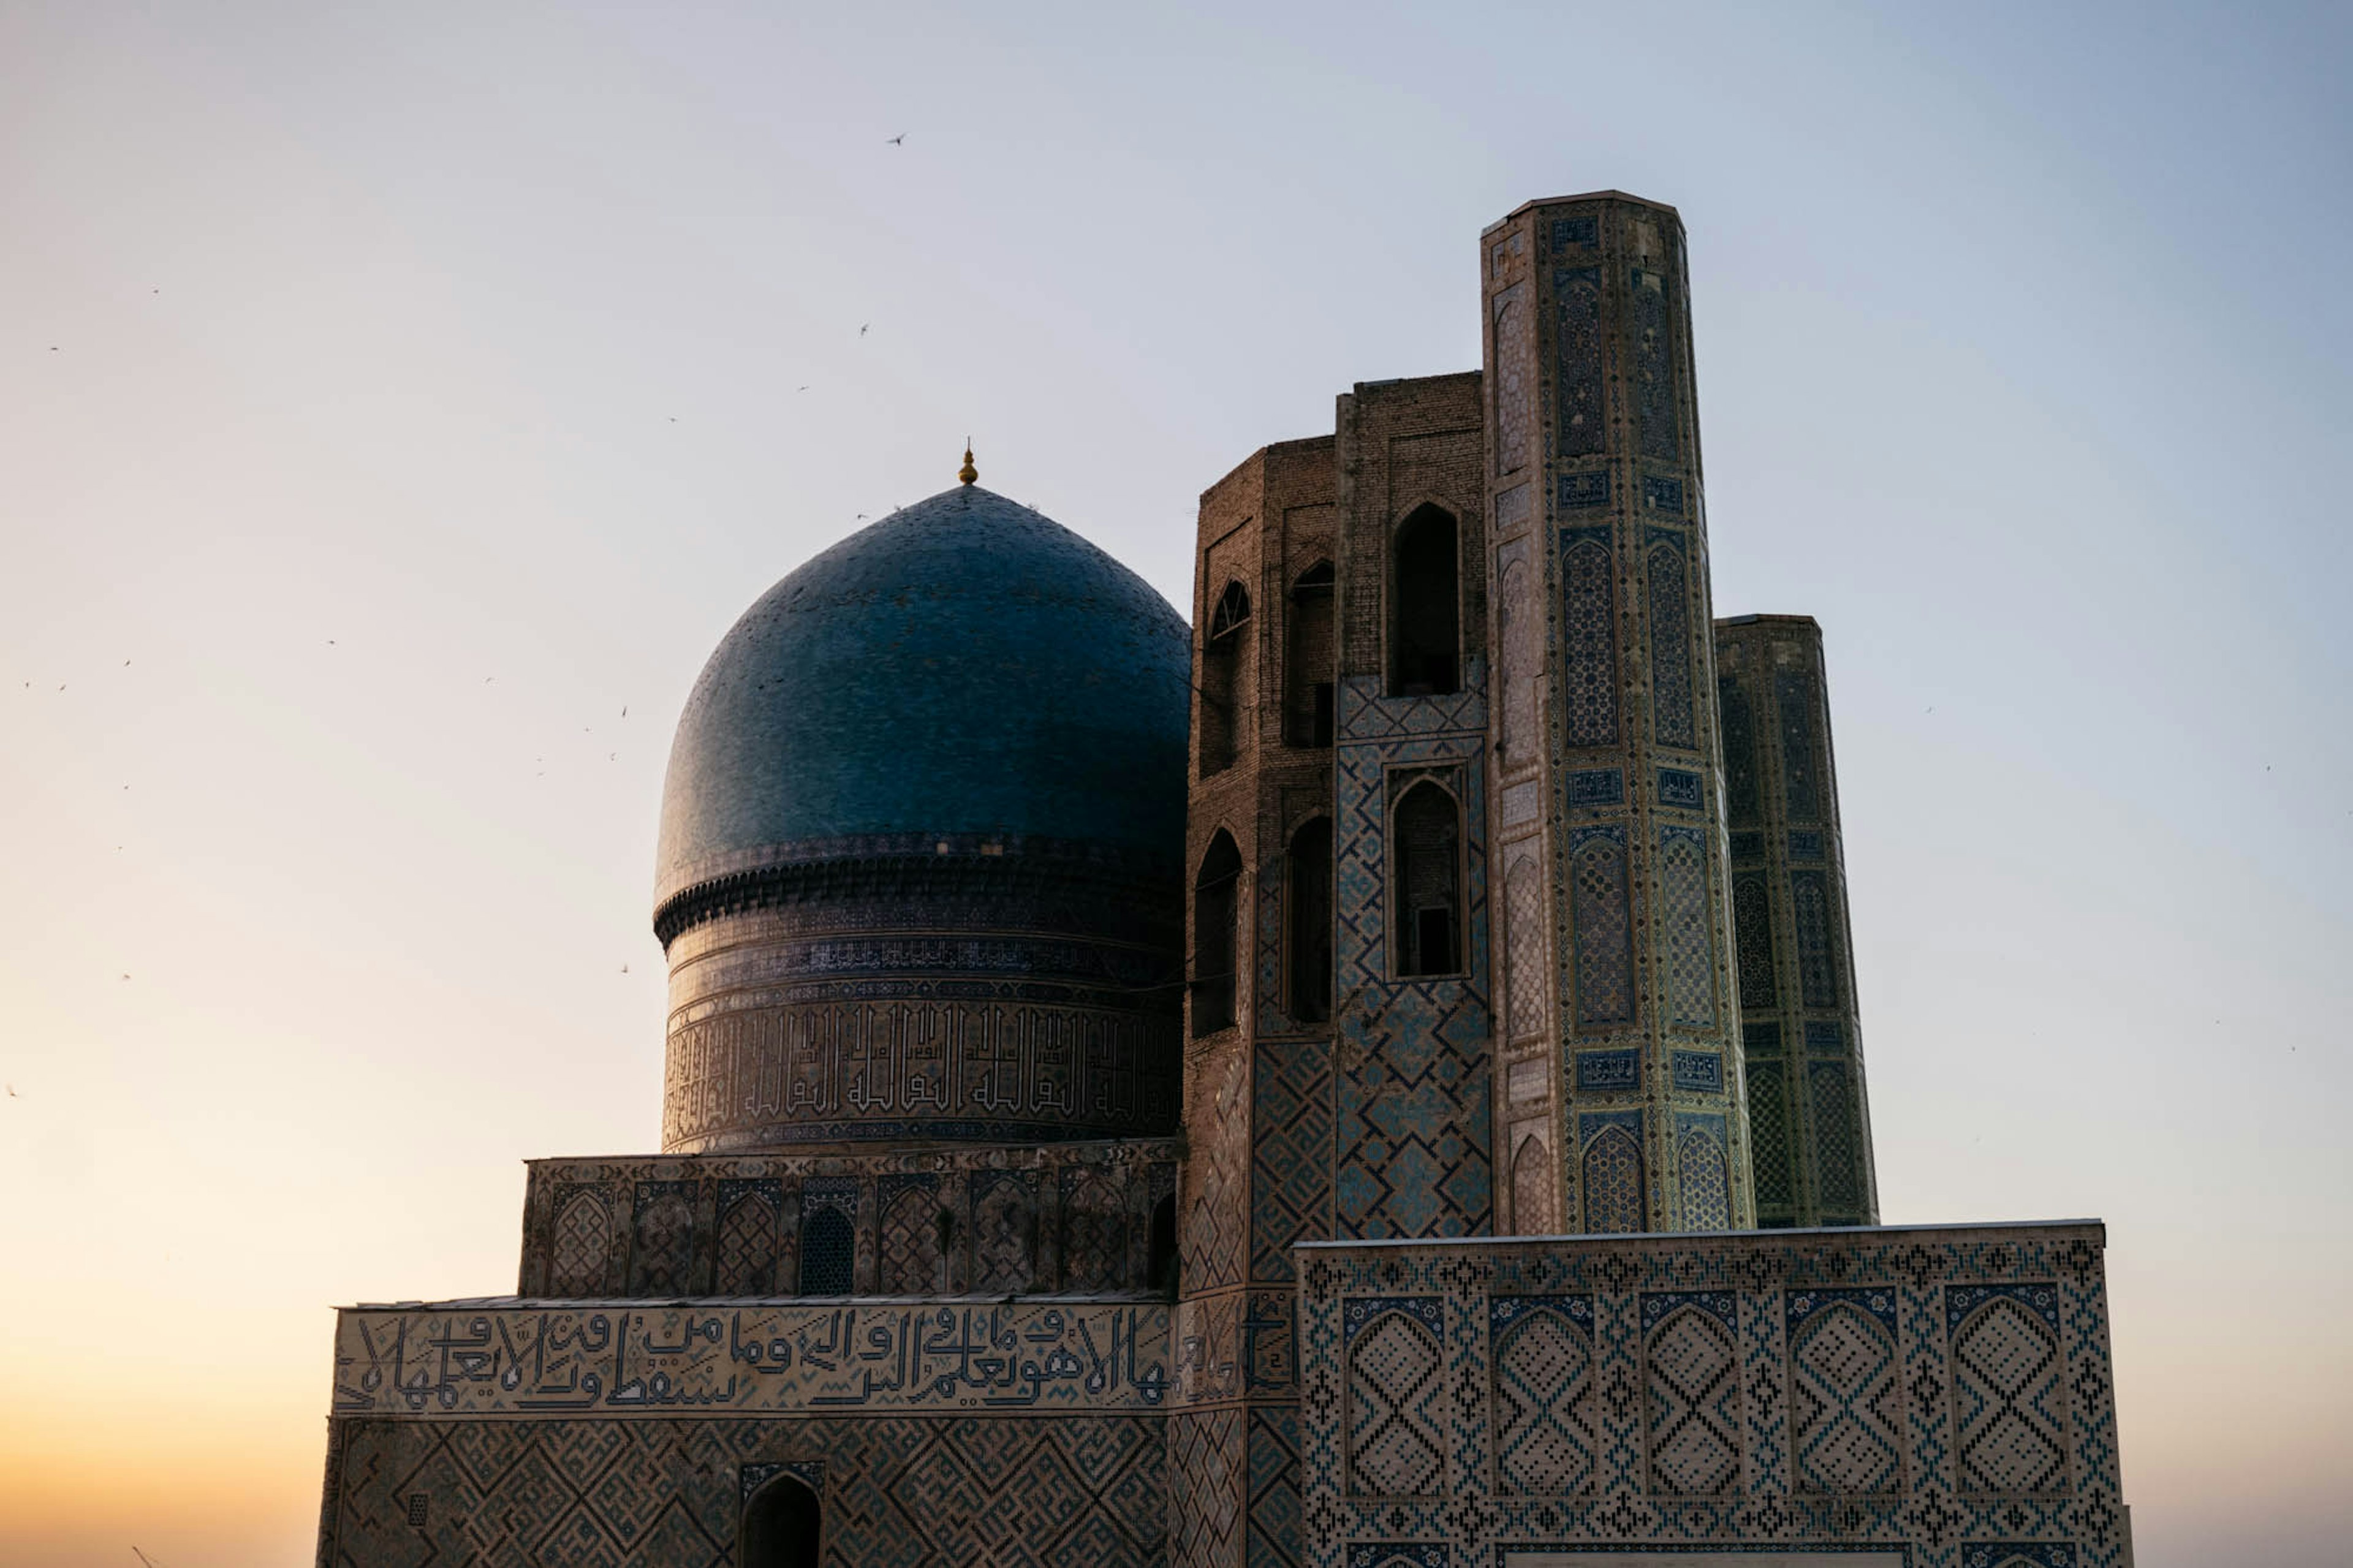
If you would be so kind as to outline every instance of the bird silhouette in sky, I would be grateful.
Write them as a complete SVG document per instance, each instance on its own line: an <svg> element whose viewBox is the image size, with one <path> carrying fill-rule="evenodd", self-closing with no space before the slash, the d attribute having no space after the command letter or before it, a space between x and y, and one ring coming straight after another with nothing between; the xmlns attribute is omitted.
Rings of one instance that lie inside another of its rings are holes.
<svg viewBox="0 0 2353 1568"><path fill-rule="evenodd" d="M860 329L860 335L862 337L867 335L871 323L863 323Z"/></svg>
<svg viewBox="0 0 2353 1568"><path fill-rule="evenodd" d="M811 388L806 384L797 388L797 392L806 392Z"/></svg>
<svg viewBox="0 0 2353 1568"><path fill-rule="evenodd" d="M6 1091L7 1098L21 1098L11 1085L5 1086ZM626 973L626 964L624 967Z"/></svg>
<svg viewBox="0 0 2353 1568"><path fill-rule="evenodd" d="M628 709L626 705L620 710L620 717L626 719L628 712Z"/></svg>
<svg viewBox="0 0 2353 1568"><path fill-rule="evenodd" d="M887 140L887 144L894 146L902 146L905 139L905 133L901 133Z"/></svg>

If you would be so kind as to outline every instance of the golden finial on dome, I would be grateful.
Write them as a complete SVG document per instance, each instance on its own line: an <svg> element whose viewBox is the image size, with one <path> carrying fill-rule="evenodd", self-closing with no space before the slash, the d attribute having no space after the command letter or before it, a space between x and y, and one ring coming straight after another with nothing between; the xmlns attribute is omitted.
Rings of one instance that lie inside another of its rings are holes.
<svg viewBox="0 0 2353 1568"><path fill-rule="evenodd" d="M962 465L957 476L963 485L971 486L976 481L978 475L968 437Z"/></svg>

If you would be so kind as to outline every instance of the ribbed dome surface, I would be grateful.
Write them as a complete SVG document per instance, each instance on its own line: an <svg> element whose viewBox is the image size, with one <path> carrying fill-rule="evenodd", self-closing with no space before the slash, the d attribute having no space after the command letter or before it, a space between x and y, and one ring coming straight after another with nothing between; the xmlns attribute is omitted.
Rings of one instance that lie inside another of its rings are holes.
<svg viewBox="0 0 2353 1568"><path fill-rule="evenodd" d="M1189 647L1187 625L1155 590L1101 550L1041 514L987 490L965 485L894 513L814 558L763 595L720 643L691 692L676 732L664 791L656 907L716 878L824 852L822 842L925 836L1018 836L1179 860L1184 833Z"/></svg>

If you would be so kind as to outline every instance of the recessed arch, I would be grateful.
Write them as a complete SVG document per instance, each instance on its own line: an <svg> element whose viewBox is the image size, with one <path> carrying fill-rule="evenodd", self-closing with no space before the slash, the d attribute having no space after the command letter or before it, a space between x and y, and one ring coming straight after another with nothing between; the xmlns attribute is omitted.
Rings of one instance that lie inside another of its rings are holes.
<svg viewBox="0 0 2353 1568"><path fill-rule="evenodd" d="M1453 514L1432 502L1414 508L1395 531L1390 553L1390 630L1389 691L1392 696L1447 695L1460 689L1461 627L1459 526Z"/></svg>
<svg viewBox="0 0 2353 1568"><path fill-rule="evenodd" d="M1329 747L1334 743L1335 719L1335 573L1332 563L1326 559L1310 565L1293 579L1289 597L1283 681L1285 743L1296 747Z"/></svg>
<svg viewBox="0 0 2353 1568"><path fill-rule="evenodd" d="M1329 816L1316 816L1301 824L1292 834L1285 855L1284 946L1286 963L1286 1013L1294 1023L1318 1023L1329 1018L1332 1005L1334 957L1333 825Z"/></svg>
<svg viewBox="0 0 2353 1568"><path fill-rule="evenodd" d="M787 1471L778 1473L759 1487L745 1503L741 1524L740 1568L818 1568L822 1548L822 1505L816 1492L806 1481Z"/></svg>
<svg viewBox="0 0 2353 1568"><path fill-rule="evenodd" d="M1390 812L1395 888L1397 973L1401 977L1454 974L1462 971L1463 945L1461 885L1462 813L1458 799L1436 780L1423 778L1400 795Z"/></svg>
<svg viewBox="0 0 2353 1568"><path fill-rule="evenodd" d="M1194 902L1192 1007L1192 1034L1197 1038L1230 1026L1236 1022L1237 949L1240 857L1231 835L1220 828L1203 855L1196 882Z"/></svg>

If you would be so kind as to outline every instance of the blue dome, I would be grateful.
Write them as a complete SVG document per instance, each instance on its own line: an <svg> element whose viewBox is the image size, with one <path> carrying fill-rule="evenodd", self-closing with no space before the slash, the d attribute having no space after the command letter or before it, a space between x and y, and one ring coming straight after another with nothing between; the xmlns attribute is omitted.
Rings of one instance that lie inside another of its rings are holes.
<svg viewBox="0 0 2353 1568"><path fill-rule="evenodd" d="M781 863L848 853L878 840L1026 838L1178 864L1184 841L1190 640L1186 624L1155 590L1101 550L1039 513L983 489L964 485L890 515L814 558L775 585L741 617L710 658L686 704L670 757L659 837L657 906L712 879Z"/></svg>

